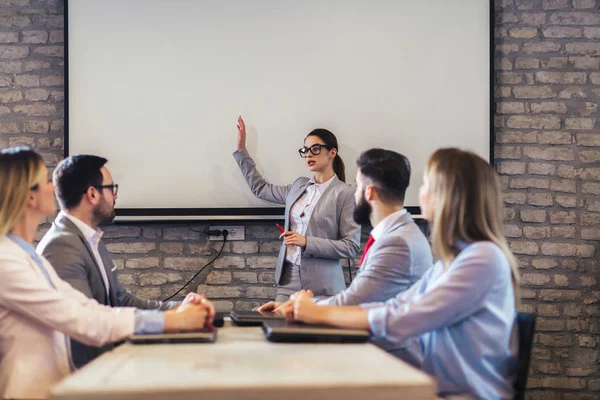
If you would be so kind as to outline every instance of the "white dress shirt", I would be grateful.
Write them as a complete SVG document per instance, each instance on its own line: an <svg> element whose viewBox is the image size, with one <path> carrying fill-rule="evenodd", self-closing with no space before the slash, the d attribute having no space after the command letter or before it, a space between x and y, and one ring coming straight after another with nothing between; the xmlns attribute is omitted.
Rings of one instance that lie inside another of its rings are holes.
<svg viewBox="0 0 600 400"><path fill-rule="evenodd" d="M306 190L299 199L295 202L290 211L290 230L305 235L311 215L321 196L333 181L335 176L335 173L329 180L321 184L315 182L314 176L310 179L310 183ZM286 252L286 260L291 263L297 265L301 265L301 247L293 245L288 245Z"/></svg>
<svg viewBox="0 0 600 400"><path fill-rule="evenodd" d="M376 242L380 238L383 233L386 232L389 227L397 222L398 219L403 215L407 213L407 210L403 208L403 209L392 213L384 218L372 229L370 234Z"/></svg>
<svg viewBox="0 0 600 400"><path fill-rule="evenodd" d="M61 214L68 218L79 229L86 239L92 250L95 259L99 267L101 275L105 285L106 293L108 299L110 296L110 285L107 273L98 249L100 241L103 235L103 231L99 229L94 229L79 219L61 210Z"/></svg>

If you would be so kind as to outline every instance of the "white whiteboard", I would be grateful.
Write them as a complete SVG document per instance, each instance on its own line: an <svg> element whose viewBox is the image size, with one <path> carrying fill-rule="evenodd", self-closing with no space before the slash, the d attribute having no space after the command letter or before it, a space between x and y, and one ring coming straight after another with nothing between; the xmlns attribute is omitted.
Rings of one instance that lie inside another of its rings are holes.
<svg viewBox="0 0 600 400"><path fill-rule="evenodd" d="M438 147L455 146L471 149L489 160L490 138L490 3L479 0L302 0L72 0L68 2L68 154L91 153L109 158L108 166L120 187L117 208L216 209L270 207L269 203L256 199L250 192L234 160L237 115L243 115L248 127L248 148L266 179L277 184L288 184L299 176L311 176L297 152L308 132L317 127L329 128L339 138L339 153L346 163L348 182L354 182L356 156L370 147L382 147L401 152L409 158L413 171L405 205L418 206L417 195L426 158Z"/></svg>

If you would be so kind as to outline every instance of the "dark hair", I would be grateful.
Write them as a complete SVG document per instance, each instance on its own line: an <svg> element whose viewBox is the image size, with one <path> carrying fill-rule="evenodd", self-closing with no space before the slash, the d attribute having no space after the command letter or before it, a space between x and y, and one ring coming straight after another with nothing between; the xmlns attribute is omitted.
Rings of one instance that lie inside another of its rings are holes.
<svg viewBox="0 0 600 400"><path fill-rule="evenodd" d="M336 155L333 161L333 167L334 171L338 178L343 182L345 182L345 167L344 163L342 159L339 155L339 151L337 139L335 135L330 131L326 129L320 128L316 128L307 135L307 139L310 136L318 136L331 151L334 147L337 151Z"/></svg>
<svg viewBox="0 0 600 400"><path fill-rule="evenodd" d="M53 179L56 190L56 196L62 208L69 210L78 206L81 202L83 196L90 186L97 187L101 186L103 179L101 169L107 162L107 159L101 157L90 155L75 155L67 158L60 162L56 168L53 175Z"/></svg>
<svg viewBox="0 0 600 400"><path fill-rule="evenodd" d="M357 160L357 164L361 174L371 180L376 187L378 195L384 202L391 203L404 202L406 190L410 182L411 168L408 159L404 156L394 151L376 148L365 151L361 154Z"/></svg>

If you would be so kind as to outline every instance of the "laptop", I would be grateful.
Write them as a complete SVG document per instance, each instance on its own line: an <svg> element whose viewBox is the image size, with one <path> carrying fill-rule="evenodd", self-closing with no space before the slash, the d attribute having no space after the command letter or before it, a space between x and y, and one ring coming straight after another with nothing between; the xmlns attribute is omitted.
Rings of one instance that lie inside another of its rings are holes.
<svg viewBox="0 0 600 400"><path fill-rule="evenodd" d="M129 342L133 344L165 344L172 343L170 344L181 343L212 343L216 340L217 330L204 329L203 330L188 332L154 334L135 334L128 339Z"/></svg>
<svg viewBox="0 0 600 400"><path fill-rule="evenodd" d="M267 321L263 323L263 329L266 339L272 342L303 343L363 343L369 340L369 330L335 328L330 326L305 324L300 322L272 321Z"/></svg>
<svg viewBox="0 0 600 400"><path fill-rule="evenodd" d="M285 321L284 317L272 312L246 311L232 311L230 315L233 322L238 326L261 326L263 322L268 321Z"/></svg>

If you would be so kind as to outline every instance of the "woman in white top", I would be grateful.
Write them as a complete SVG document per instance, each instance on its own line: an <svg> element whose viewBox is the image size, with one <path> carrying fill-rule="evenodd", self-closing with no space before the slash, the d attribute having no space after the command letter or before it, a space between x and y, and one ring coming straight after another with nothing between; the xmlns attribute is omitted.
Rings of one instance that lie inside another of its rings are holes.
<svg viewBox="0 0 600 400"><path fill-rule="evenodd" d="M373 303L350 307L317 306L304 292L294 295L294 317L305 322L329 324L340 327L369 329L375 341L398 343L416 336L422 345L424 357L423 369L435 378L440 396L456 398L512 399L518 344L517 326L515 322L519 275L516 262L507 244L503 229L501 187L496 173L488 163L473 153L450 148L437 150L428 161L420 192L420 204L422 213L432 226L432 246L438 262L418 281L409 289L384 303Z"/></svg>
<svg viewBox="0 0 600 400"><path fill-rule="evenodd" d="M55 211L54 185L48 180L48 171L39 154L26 148L11 148L0 151L0 397L17 399L47 398L51 387L74 370L70 355L69 336L89 345L100 346L107 343L124 339L135 333L156 333L160 332L199 329L212 322L214 311L210 302L199 297L193 300L190 295L177 311L138 310L133 308L113 308L101 305L94 300L88 298L58 277L53 268L41 255L36 254L32 244L38 225Z"/></svg>
<svg viewBox="0 0 600 400"><path fill-rule="evenodd" d="M338 144L335 135L326 129L315 129L304 139L304 145L299 151L301 157L305 159L309 171L313 174L312 178L300 177L291 184L280 186L268 183L257 170L254 162L246 149L246 132L244 122L240 116L238 120L238 132L237 149L234 156L253 194L261 199L280 204L285 205L285 230L280 237L284 239L281 246L275 272L275 280L277 284L276 302L287 301L290 295L300 290L311 290L316 295L332 296L345 289L345 282L340 259L352 258L357 254L360 244L360 227L353 219L354 208L354 190L345 183L345 173L343 161L338 153Z"/></svg>

